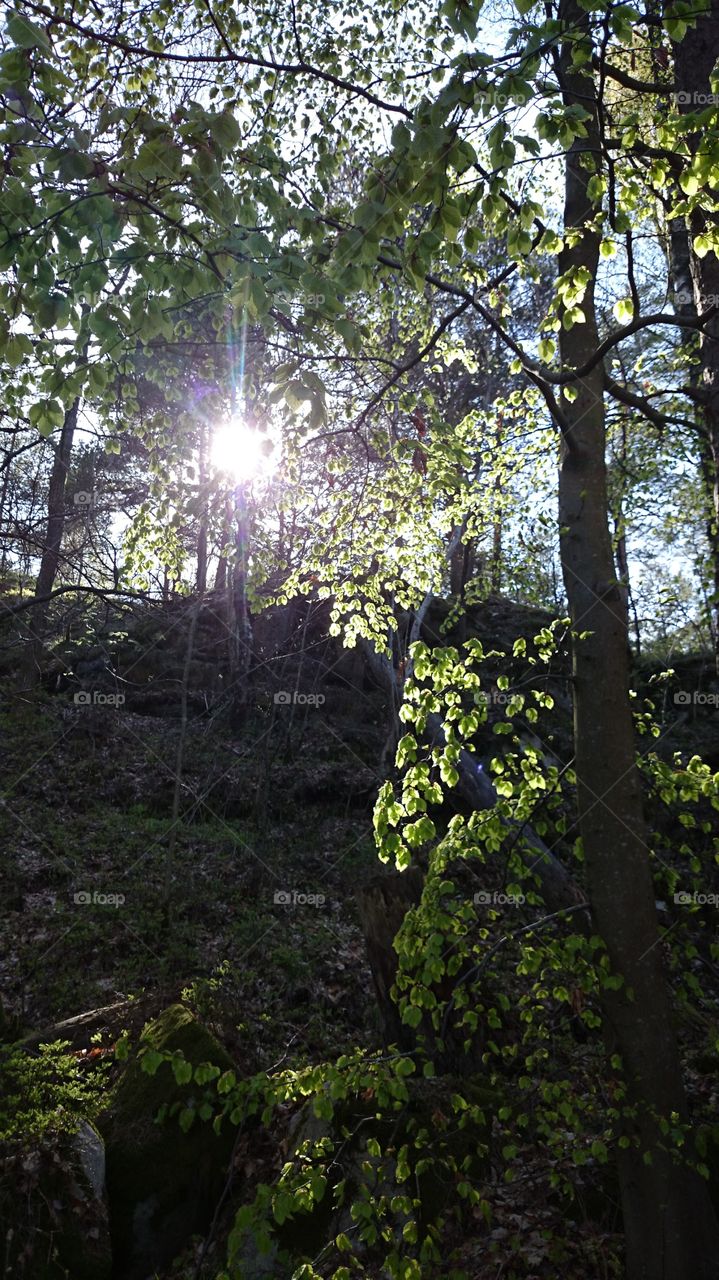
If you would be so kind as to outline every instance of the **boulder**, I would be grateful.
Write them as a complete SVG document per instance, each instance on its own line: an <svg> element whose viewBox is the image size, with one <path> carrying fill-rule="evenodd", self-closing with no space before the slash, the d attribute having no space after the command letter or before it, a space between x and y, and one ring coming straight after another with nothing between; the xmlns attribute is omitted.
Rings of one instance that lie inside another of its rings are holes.
<svg viewBox="0 0 719 1280"><path fill-rule="evenodd" d="M110 1280L112 1273L112 1257L107 1204L105 1196L105 1151L101 1136L89 1121L81 1120L75 1132L47 1133L32 1144L7 1144L2 1152L0 1176L0 1216L3 1220L0 1241L0 1271L16 1280Z"/></svg>
<svg viewBox="0 0 719 1280"><path fill-rule="evenodd" d="M172 1261L193 1234L206 1232L225 1181L235 1134L226 1127L218 1136L210 1123L196 1119L187 1133L179 1127L176 1104L185 1109L201 1102L204 1088L193 1083L178 1086L170 1066L163 1062L153 1076L144 1072L137 1055L131 1060L100 1123L106 1144L108 1193L115 1274L123 1280L143 1280ZM233 1067L232 1060L214 1036L183 1005L175 1004L144 1028L140 1043L159 1052L180 1050L193 1067L209 1062L224 1071ZM162 1106L169 1112L160 1124L156 1119Z"/></svg>
<svg viewBox="0 0 719 1280"><path fill-rule="evenodd" d="M335 1102L331 1117L317 1115L311 1099L294 1117L288 1137L287 1163L326 1171L327 1182L323 1195L307 1210L290 1211L272 1230L270 1254L259 1254L250 1228L237 1230L232 1241L232 1259L242 1280L293 1274L300 1261L317 1257L341 1233L348 1235L365 1263L376 1261L357 1237L357 1223L351 1205L369 1191L374 1202L391 1206L383 1225L393 1233L396 1245L402 1249L407 1215L403 1207L395 1207L395 1197L409 1196L414 1202L413 1214L424 1228L441 1217L456 1200L457 1169L463 1170L460 1176L475 1182L489 1175L491 1123L502 1100L499 1092L480 1081L447 1077L405 1079L406 1098L385 1099L380 1110L372 1089ZM407 1167L399 1170L400 1151L406 1151Z"/></svg>

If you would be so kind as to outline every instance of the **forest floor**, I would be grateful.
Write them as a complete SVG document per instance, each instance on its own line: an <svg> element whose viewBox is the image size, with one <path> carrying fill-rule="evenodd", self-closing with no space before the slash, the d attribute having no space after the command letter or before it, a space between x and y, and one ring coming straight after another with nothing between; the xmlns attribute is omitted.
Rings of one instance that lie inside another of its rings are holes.
<svg viewBox="0 0 719 1280"><path fill-rule="evenodd" d="M0 811L0 890L6 909L0 922L0 991L6 1039L38 1032L90 1010L110 1008L106 1014L66 1033L81 1067L92 1053L109 1060L120 1031L137 1032L151 1015L181 998L224 1043L244 1075L335 1059L351 1046L372 1047L381 1043L380 1023L355 898L357 888L380 870L373 839L372 808L381 777L377 769L387 728L383 694L375 689L339 682L326 688L325 703L268 707L268 689L261 690L243 734L234 734L210 715L192 714L183 743L183 762L178 783L179 720L108 705L77 707L71 694L16 694L6 681L0 721L0 760L4 782ZM620 1215L613 1186L599 1167L576 1172L574 1205L556 1194L548 1152L518 1147L512 1182L498 1166L485 1189L491 1220L477 1213L476 1230L447 1226L447 1257L472 1280L603 1280L620 1276ZM576 1072L578 1088L591 1088L604 1056L598 1039L571 1045L559 1068ZM197 1252L194 1243L168 1276L194 1276ZM223 1263L221 1238L215 1251L218 1268Z"/></svg>

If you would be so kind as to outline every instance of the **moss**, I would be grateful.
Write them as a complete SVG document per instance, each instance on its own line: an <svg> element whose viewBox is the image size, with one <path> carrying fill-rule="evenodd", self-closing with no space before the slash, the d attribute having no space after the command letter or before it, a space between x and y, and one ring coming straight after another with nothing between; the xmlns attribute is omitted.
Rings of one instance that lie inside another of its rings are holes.
<svg viewBox="0 0 719 1280"><path fill-rule="evenodd" d="M197 1120L185 1134L173 1112L160 1124L155 1121L160 1107L187 1107L200 1102L205 1090L196 1084L178 1085L168 1064L163 1063L153 1077L142 1070L138 1057L134 1056L118 1086L111 1104L100 1120L107 1150L107 1180L112 1238L116 1263L127 1280L170 1262L191 1234L205 1229L223 1185L234 1136L227 1127L218 1137L209 1123ZM193 1067L209 1061L224 1071L234 1065L225 1050L183 1005L173 1005L144 1029L140 1042L158 1051L181 1051Z"/></svg>

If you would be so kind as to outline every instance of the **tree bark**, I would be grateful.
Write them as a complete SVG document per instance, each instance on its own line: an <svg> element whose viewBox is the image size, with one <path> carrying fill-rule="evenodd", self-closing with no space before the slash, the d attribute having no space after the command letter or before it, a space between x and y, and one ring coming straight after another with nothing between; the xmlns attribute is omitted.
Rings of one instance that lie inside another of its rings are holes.
<svg viewBox="0 0 719 1280"><path fill-rule="evenodd" d="M517 852L521 856L527 870L537 877L542 898L549 910L554 913L570 908L574 910L583 902L583 896L577 884L567 870L530 826L513 827L508 823L508 834L512 833L517 843ZM458 799L469 812L481 812L496 807L498 797L490 778L480 762L468 750L462 749L456 766L459 777L455 790ZM427 724L427 734L432 745L444 744L445 739L440 715L429 714ZM578 917L577 929L583 929L582 919Z"/></svg>
<svg viewBox="0 0 719 1280"><path fill-rule="evenodd" d="M247 596L247 578L249 547L249 515L247 507L247 495L242 486L238 486L236 493L236 540L232 582L230 658L230 666L232 685L232 701L230 715L231 727L237 731L243 728L247 713L249 698L249 685L253 643L251 622Z"/></svg>
<svg viewBox="0 0 719 1280"><path fill-rule="evenodd" d="M404 872L374 877L357 892L358 911L365 938L380 1016L385 1047L395 1043L404 1050L413 1049L416 1037L411 1028L401 1022L399 1011L390 993L397 974L398 957L393 944L407 912L420 903L424 876L419 868L413 867Z"/></svg>
<svg viewBox="0 0 719 1280"><path fill-rule="evenodd" d="M228 500L225 504L225 510L218 551L218 561L214 583L214 592L221 593L227 590L227 557L225 553L229 543L233 517L232 505Z"/></svg>
<svg viewBox="0 0 719 1280"><path fill-rule="evenodd" d="M707 533L712 569L712 612L716 669L719 675L719 313L705 323L700 332L698 348L700 365L693 386L698 402L697 430L701 470L707 510ZM716 223L718 216L699 207L692 212L687 225L672 226L670 242L675 291L681 298L680 306L696 315L719 305L719 260L713 251L700 258L693 249L694 238ZM687 31L683 40L673 45L675 76L679 111L685 114L701 109L711 91L710 76L719 57L719 0L708 0L708 8ZM688 138L692 152L705 145L705 134L703 130ZM691 301L687 291L687 264L691 281ZM715 188L710 194L715 200L718 193Z"/></svg>
<svg viewBox="0 0 719 1280"><path fill-rule="evenodd" d="M65 492L80 401L78 396L66 411L58 442L55 451L48 490L47 507L48 518L39 571L36 582L35 595L38 602L33 610L32 619L34 664L38 665L42 651L43 637L48 607L46 599L52 591L58 570L65 523Z"/></svg>
<svg viewBox="0 0 719 1280"><path fill-rule="evenodd" d="M630 1145L619 1151L619 1174L624 1217L627 1280L707 1280L716 1274L717 1225L704 1181L663 1149L660 1122L675 1116L688 1121L667 981L663 970L628 688L628 627L625 595L616 579L608 517L602 368L598 364L590 374L575 381L576 400L565 402L559 492L561 558L572 623L575 745L579 819L593 920L607 950L612 972L623 980L620 989L601 992L608 1047L621 1057L626 1090L623 1128ZM587 13L576 0L560 0L560 20L571 36L562 43L559 66L564 103L588 109L587 136L575 138L565 160L565 245L559 260L560 273L585 269L589 281L582 306L586 322L560 332L560 350L564 370L584 366L600 345L593 291L598 268L601 214L586 189L602 153L595 83L588 66L573 63L573 51L589 51L590 29ZM569 228L581 233L566 239Z"/></svg>
<svg viewBox="0 0 719 1280"><path fill-rule="evenodd" d="M512 833L527 870L537 877L542 898L551 912L558 912L570 908L574 911L584 900L581 890L566 868L530 826L513 827L508 823L508 832ZM494 808L497 803L497 794L489 776L480 762L467 749L462 749L456 766L459 777L454 793L458 802L457 811L480 812ZM398 687L396 674L387 658L378 653L370 642L361 639L360 644L367 662L378 684L386 689L394 707L396 698L401 700L401 691ZM430 746L443 745L445 740L441 717L431 712L427 720L427 739ZM577 915L577 928L583 930L585 926L582 917ZM431 600L429 596L423 606L424 613ZM421 631L422 609L417 620Z"/></svg>
<svg viewBox="0 0 719 1280"><path fill-rule="evenodd" d="M196 590L201 595L205 593L207 586L208 525L207 496L208 475L207 460L208 429L204 423L200 427L199 452L199 483L201 499L203 503L199 524L197 542L197 561Z"/></svg>

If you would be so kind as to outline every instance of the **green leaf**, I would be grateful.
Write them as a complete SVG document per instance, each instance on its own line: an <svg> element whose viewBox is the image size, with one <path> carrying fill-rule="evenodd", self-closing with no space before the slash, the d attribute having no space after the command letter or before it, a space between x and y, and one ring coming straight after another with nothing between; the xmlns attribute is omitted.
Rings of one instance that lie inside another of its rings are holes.
<svg viewBox="0 0 719 1280"><path fill-rule="evenodd" d="M143 1072L153 1077L162 1061L163 1063L164 1058L162 1054L152 1049L148 1049L141 1054L141 1065Z"/></svg>
<svg viewBox="0 0 719 1280"><path fill-rule="evenodd" d="M115 1056L118 1061L125 1061L128 1059L130 1047L130 1039L127 1032L123 1032L115 1044Z"/></svg>
<svg viewBox="0 0 719 1280"><path fill-rule="evenodd" d="M8 34L15 45L21 48L28 49L40 47L50 53L52 47L49 39L45 31L38 27L22 14L15 12L9 15L6 26Z"/></svg>
<svg viewBox="0 0 719 1280"><path fill-rule="evenodd" d="M175 177L180 169L181 155L178 149L165 136L146 141L140 148L135 161L135 168L142 177L151 180L162 177Z"/></svg>
<svg viewBox="0 0 719 1280"><path fill-rule="evenodd" d="M716 232L706 232L696 236L693 242L693 246L696 253L699 258L703 258L713 249L716 253L717 243L717 239Z"/></svg>
<svg viewBox="0 0 719 1280"><path fill-rule="evenodd" d="M440 775L443 782L450 787L455 787L459 779L458 772L451 762L443 758L440 762Z"/></svg>
<svg viewBox="0 0 719 1280"><path fill-rule="evenodd" d="M575 325L586 323L586 317L581 307L577 306L567 307L564 313L562 320L562 324L565 330L571 330Z"/></svg>
<svg viewBox="0 0 719 1280"><path fill-rule="evenodd" d="M229 1093L235 1087L236 1081L236 1077L235 1072L231 1070L227 1070L222 1074L217 1082L217 1092L222 1095Z"/></svg>
<svg viewBox="0 0 719 1280"><path fill-rule="evenodd" d="M210 132L213 139L223 152L230 152L241 139L241 130L238 121L231 112L226 111L210 119Z"/></svg>
<svg viewBox="0 0 719 1280"><path fill-rule="evenodd" d="M196 1112L191 1108L183 1108L179 1116L179 1124L183 1133L187 1133L194 1122Z"/></svg>
<svg viewBox="0 0 719 1280"><path fill-rule="evenodd" d="M47 437L57 428L62 426L64 421L64 408L57 399L45 399L32 406L29 411L29 419L32 425L36 426L42 436Z"/></svg>
<svg viewBox="0 0 719 1280"><path fill-rule="evenodd" d="M422 1017L422 1011L418 1006L412 1005L408 1005L404 1010L402 1014L402 1022L407 1025L413 1028L417 1027L421 1021Z"/></svg>
<svg viewBox="0 0 719 1280"><path fill-rule="evenodd" d="M613 312L618 321L622 323L629 323L633 319L634 313L634 306L633 301L629 298L623 298L614 305Z"/></svg>
<svg viewBox="0 0 719 1280"><path fill-rule="evenodd" d="M72 181L89 176L94 171L94 162L87 154L73 148L69 148L61 154L58 164L58 171L61 178L65 181Z"/></svg>
<svg viewBox="0 0 719 1280"><path fill-rule="evenodd" d="M8 339L5 349L4 355L4 359L11 369L16 369L21 365L28 354L32 354L32 345L26 335L14 335Z"/></svg>
<svg viewBox="0 0 719 1280"><path fill-rule="evenodd" d="M176 1082L181 1085L191 1082L193 1071L192 1064L184 1060L176 1060L172 1062L172 1067Z"/></svg>

